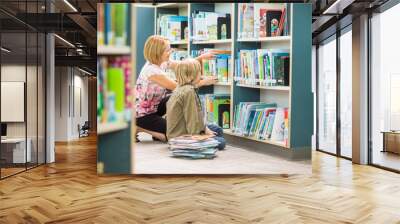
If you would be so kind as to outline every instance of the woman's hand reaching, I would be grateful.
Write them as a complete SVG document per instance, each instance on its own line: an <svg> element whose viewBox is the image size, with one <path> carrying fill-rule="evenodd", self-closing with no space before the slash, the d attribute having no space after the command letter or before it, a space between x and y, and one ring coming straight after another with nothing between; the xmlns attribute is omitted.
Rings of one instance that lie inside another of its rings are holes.
<svg viewBox="0 0 400 224"><path fill-rule="evenodd" d="M199 60L201 62L203 60L207 60L215 58L216 52L214 50L210 50L207 52L202 54L195 59Z"/></svg>

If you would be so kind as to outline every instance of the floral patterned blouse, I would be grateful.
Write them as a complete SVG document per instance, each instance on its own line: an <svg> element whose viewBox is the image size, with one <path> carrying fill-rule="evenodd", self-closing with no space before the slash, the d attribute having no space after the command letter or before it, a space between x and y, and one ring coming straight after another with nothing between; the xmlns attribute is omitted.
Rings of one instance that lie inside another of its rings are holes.
<svg viewBox="0 0 400 224"><path fill-rule="evenodd" d="M136 82L136 114L137 118L157 112L157 108L160 102L165 96L167 90L163 87L154 82L148 79L153 75L158 75L163 74L167 76L164 68L166 64L162 64L161 67L157 65L146 62L142 69Z"/></svg>

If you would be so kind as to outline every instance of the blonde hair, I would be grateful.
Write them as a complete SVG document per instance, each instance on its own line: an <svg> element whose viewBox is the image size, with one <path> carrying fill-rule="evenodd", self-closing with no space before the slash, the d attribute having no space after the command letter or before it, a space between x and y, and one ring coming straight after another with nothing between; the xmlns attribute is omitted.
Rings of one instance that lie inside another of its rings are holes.
<svg viewBox="0 0 400 224"><path fill-rule="evenodd" d="M193 82L197 77L201 71L201 66L199 61L195 59L186 59L180 62L179 62L177 66L175 71L176 73L176 77L177 81L180 86L187 84L192 84Z"/></svg>
<svg viewBox="0 0 400 224"><path fill-rule="evenodd" d="M164 52L167 48L169 44L169 40L166 38L162 36L156 35L151 35L146 41L144 47L144 58L148 61L153 64L157 64L161 63L161 58Z"/></svg>

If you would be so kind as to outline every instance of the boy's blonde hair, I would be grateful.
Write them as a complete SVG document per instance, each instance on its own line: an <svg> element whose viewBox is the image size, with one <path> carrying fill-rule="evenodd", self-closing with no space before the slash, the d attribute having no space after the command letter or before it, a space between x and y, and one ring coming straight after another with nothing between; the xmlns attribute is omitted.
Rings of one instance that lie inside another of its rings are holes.
<svg viewBox="0 0 400 224"><path fill-rule="evenodd" d="M161 58L164 52L167 48L169 44L169 40L166 38L162 36L158 35L151 35L146 41L144 47L144 58L148 61L153 64L157 64L161 63Z"/></svg>
<svg viewBox="0 0 400 224"><path fill-rule="evenodd" d="M176 68L176 77L178 85L182 86L183 85L188 84L192 84L193 82L197 77L201 71L201 66L199 61L195 59L186 59L180 62L179 62Z"/></svg>

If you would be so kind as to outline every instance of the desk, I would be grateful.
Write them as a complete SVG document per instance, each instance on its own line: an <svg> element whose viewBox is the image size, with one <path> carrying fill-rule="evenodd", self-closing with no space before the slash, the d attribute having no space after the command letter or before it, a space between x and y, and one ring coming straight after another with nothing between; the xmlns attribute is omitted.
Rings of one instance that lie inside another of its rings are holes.
<svg viewBox="0 0 400 224"><path fill-rule="evenodd" d="M7 164L8 163L20 163L31 162L31 148L32 142L30 138L28 138L25 142L25 138L4 138L6 139L1 139L1 147L2 145L1 151L2 149L1 154L2 158L0 159L5 159ZM25 152L25 146L26 142L28 143L26 149L26 155ZM27 157L27 162L26 160Z"/></svg>
<svg viewBox="0 0 400 224"><path fill-rule="evenodd" d="M383 133L383 148L382 152L390 152L398 154L400 154L400 131L386 131L381 133Z"/></svg>

